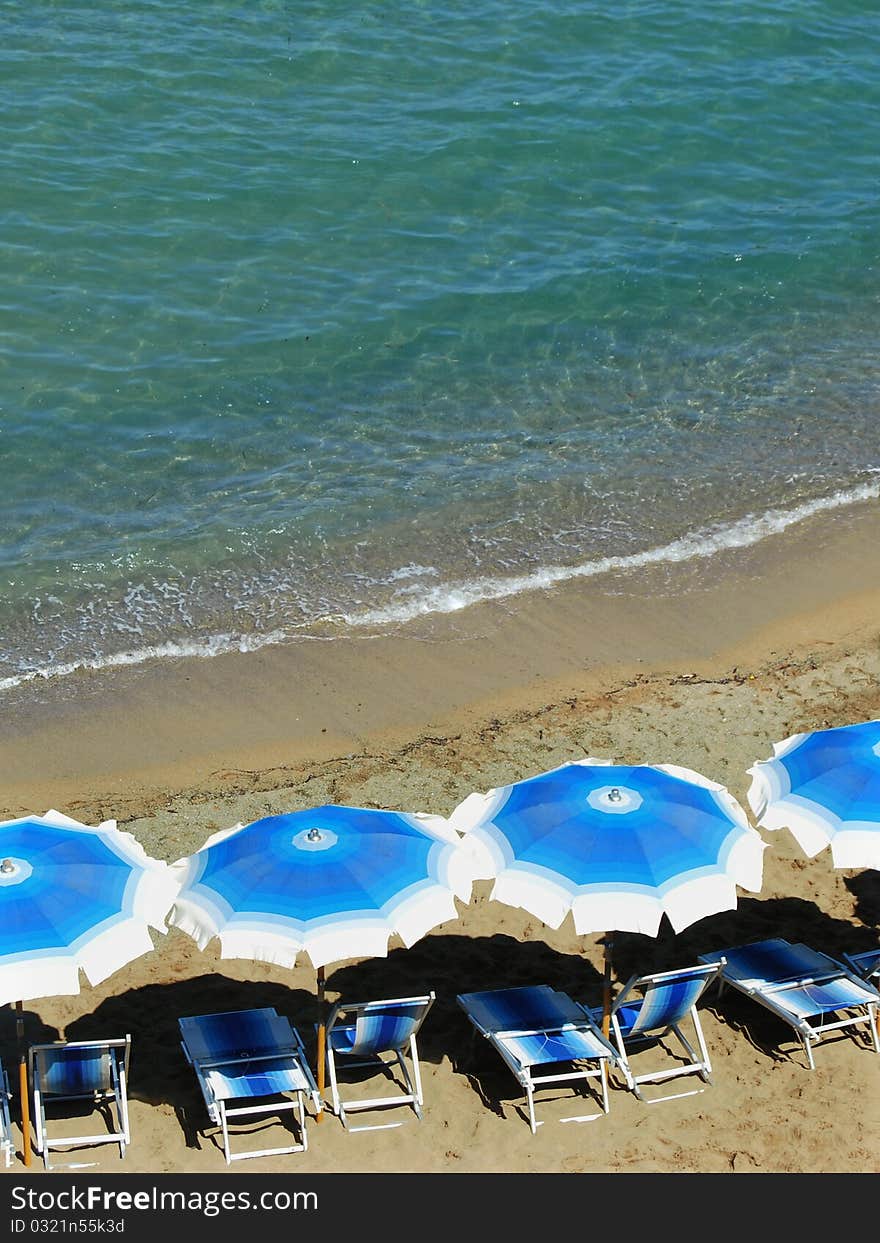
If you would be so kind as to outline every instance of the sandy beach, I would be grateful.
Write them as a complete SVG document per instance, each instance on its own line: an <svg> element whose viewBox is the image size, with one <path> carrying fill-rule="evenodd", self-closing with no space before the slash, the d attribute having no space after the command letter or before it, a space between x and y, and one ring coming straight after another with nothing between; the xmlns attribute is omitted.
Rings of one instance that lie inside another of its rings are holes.
<svg viewBox="0 0 880 1243"><path fill-rule="evenodd" d="M588 755L615 762L682 764L726 785L745 807L749 766L794 732L880 717L880 519L873 504L841 517L824 517L743 552L627 579L575 584L519 602L516 611L495 604L355 640L318 636L299 646L28 684L9 695L0 732L0 818L55 808L90 824L112 817L156 856L171 861L198 848L210 832L268 814L331 802L448 814L464 797ZM327 969L327 999L401 996L433 989L438 998L421 1034L425 1103L424 1120L398 1110L399 1128L351 1134L331 1115L309 1120L308 1152L234 1164L229 1173L426 1172L877 1173L880 1169L880 1058L852 1035L821 1044L811 1073L785 1027L742 997L710 998L701 1013L715 1074L702 1093L647 1106L617 1084L608 1114L591 1123L562 1125L577 1109L568 1090L543 1094L537 1135L531 1135L515 1080L492 1051L475 1040L455 998L460 991L544 982L594 1005L601 999L601 938L577 938L568 919L558 930L489 899L490 883L478 883L471 905L410 949L392 945L386 958L339 963ZM123 1163L110 1144L71 1155L103 1173L219 1173L227 1169L178 1039L178 1016L269 1004L290 1017L311 1049L316 1011L314 970L306 958L290 970L220 957L172 929L150 954L74 997L47 998L25 1004L27 1040L131 1034L131 1145ZM880 929L880 875L833 869L829 850L807 860L788 831L767 834L763 890L740 896L737 910L703 919L677 936L617 935L615 977L692 963L704 951L780 934L837 955L876 946ZM0 1010L0 1054L14 1079L15 1015ZM16 1106L14 1173L24 1169Z"/></svg>

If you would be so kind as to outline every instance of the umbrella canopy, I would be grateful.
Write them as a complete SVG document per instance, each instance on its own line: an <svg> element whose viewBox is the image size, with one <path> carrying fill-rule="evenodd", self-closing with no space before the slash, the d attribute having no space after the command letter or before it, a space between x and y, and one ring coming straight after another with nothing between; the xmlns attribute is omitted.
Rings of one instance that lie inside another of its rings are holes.
<svg viewBox="0 0 880 1243"><path fill-rule="evenodd" d="M325 964L350 957L385 957L393 934L409 947L434 927L458 916L454 898L470 901L474 866L458 835L441 816L332 805L272 816L212 835L198 852L171 865L180 888L168 917L169 923L190 934L203 949L215 935L219 937L222 957L254 959L290 967L304 950L317 970L318 999L317 1078L319 1093L323 1093L326 1041L324 1002Z"/></svg>
<svg viewBox="0 0 880 1243"><path fill-rule="evenodd" d="M761 888L765 843L749 824L745 812L724 787L691 770L670 765L616 765L590 757L485 793L472 794L451 814L450 823L465 835L482 879L494 879L492 898L530 912L555 930L571 910L576 933L629 931L656 936L664 913L676 932L705 916L737 907L736 886L756 892ZM610 1005L610 937L605 939L605 1026Z"/></svg>
<svg viewBox="0 0 880 1243"><path fill-rule="evenodd" d="M496 880L491 897L529 911L555 929L570 909L578 934L611 929L656 935L664 913L677 932L706 915L736 908L736 885L755 892L761 888L765 844L748 822L744 811L724 787L689 769L668 765L619 766L589 757L505 787L469 796L449 818L483 860L479 876Z"/></svg>
<svg viewBox="0 0 880 1243"><path fill-rule="evenodd" d="M80 969L94 986L124 965L153 948L149 927L165 932L164 916L175 889L166 862L150 858L132 835L118 830L112 819L92 828L53 810L41 815L0 822L0 1004L80 991Z"/></svg>
<svg viewBox="0 0 880 1243"><path fill-rule="evenodd" d="M248 958L291 967L304 950L315 967L351 957L386 956L390 937L397 934L408 948L436 925L457 917L454 897L468 902L472 885L471 869L457 833L439 816L329 805L270 817L213 834L195 854L170 865L179 888L167 920L193 937L202 948L218 935L223 958Z"/></svg>
<svg viewBox="0 0 880 1243"><path fill-rule="evenodd" d="M167 863L149 857L133 836L117 829L112 819L92 828L52 809L42 816L31 816L0 822L0 1004L15 1002L20 1013L22 1001L53 995L72 995L80 992L80 970L93 986L154 947L148 930L166 931L164 917L174 890ZM17 1024L19 1051L19 1085L25 1165L30 1165L29 1122L23 1023L19 1013Z"/></svg>
<svg viewBox="0 0 880 1243"><path fill-rule="evenodd" d="M880 719L863 723L796 734L774 745L772 756L751 766L752 783L746 796L759 825L769 830L789 829L806 855L811 858L830 845L835 868L880 868Z"/></svg>

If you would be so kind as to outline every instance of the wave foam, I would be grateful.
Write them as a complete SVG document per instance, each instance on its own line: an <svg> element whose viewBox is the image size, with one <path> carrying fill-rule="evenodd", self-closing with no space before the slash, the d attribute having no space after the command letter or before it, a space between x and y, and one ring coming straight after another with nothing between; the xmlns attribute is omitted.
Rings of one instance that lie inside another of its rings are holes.
<svg viewBox="0 0 880 1243"><path fill-rule="evenodd" d="M565 581L599 575L613 571L627 571L654 564L675 563L709 557L723 551L747 547L819 513L880 497L880 483L871 483L799 505L789 510L773 509L759 516L751 515L726 526L700 529L665 545L634 554L605 557L571 566L544 567L527 575L483 579L470 583L433 588L403 602L344 616L346 623L353 626L366 626L405 622L430 613L451 613L477 603L491 601L549 587Z"/></svg>
<svg viewBox="0 0 880 1243"><path fill-rule="evenodd" d="M751 546L817 514L880 498L880 482L868 483L786 509L771 509L760 515L751 515L725 526L699 529L667 544L633 554L603 557L571 566L549 566L525 575L486 578L468 582L413 590L413 585L400 591L402 597L384 607L317 618L315 625L333 623L362 628L402 624L427 615L452 613L478 603L498 600L556 585L565 581L596 576L615 571L632 571L652 564L677 563L710 557L720 552ZM285 628L254 635L221 634L190 642L170 642L51 666L0 679L0 692L35 680L62 677L84 670L94 671L139 664L158 659L214 656L235 651L250 652L297 637L308 637L300 626L293 631ZM435 573L433 567L408 566L396 576L402 579Z"/></svg>

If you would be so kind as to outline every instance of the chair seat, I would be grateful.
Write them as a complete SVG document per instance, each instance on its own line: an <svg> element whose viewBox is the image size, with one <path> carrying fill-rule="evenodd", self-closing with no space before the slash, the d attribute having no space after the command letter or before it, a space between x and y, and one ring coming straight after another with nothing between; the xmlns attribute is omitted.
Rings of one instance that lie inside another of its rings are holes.
<svg viewBox="0 0 880 1243"><path fill-rule="evenodd" d="M801 1019L844 1010L878 1000L870 988L861 986L846 977L823 982L773 989L773 995L779 1004L789 1009Z"/></svg>
<svg viewBox="0 0 880 1243"><path fill-rule="evenodd" d="M270 1007L243 1011L223 1012L179 1019L179 1026L189 1054L195 1060L230 1058L240 1059L271 1054L281 1046L289 1046L296 1043L291 1040L289 1024Z"/></svg>
<svg viewBox="0 0 880 1243"><path fill-rule="evenodd" d="M435 999L434 992L411 997L354 1002L338 1002L332 1007L323 1031L330 1084L331 1108L348 1130L371 1130L400 1125L398 1121L350 1126L348 1115L353 1112L378 1110L387 1111L399 1105L411 1107L417 1118L421 1117L423 1098L417 1040L421 1026ZM394 1094L375 1097L341 1096L340 1072L366 1068L374 1075L380 1072L390 1080L394 1079L393 1068L399 1073Z"/></svg>
<svg viewBox="0 0 880 1243"><path fill-rule="evenodd" d="M599 1082L602 1113L608 1114L608 1065L616 1059L615 1050L602 1035L589 1012L566 994L545 985L516 987L459 994L457 1000L476 1030L486 1038L525 1090L530 1129L534 1135L538 1125L535 1109L535 1094L538 1089L564 1083L580 1091L590 1088L593 1079ZM564 1120L569 1121L590 1121L602 1115L594 1113ZM533 1073L534 1067L553 1067L545 1073Z"/></svg>
<svg viewBox="0 0 880 1243"><path fill-rule="evenodd" d="M46 1050L41 1059L41 1090L45 1096L72 1097L107 1091L112 1088L112 1074L109 1050L100 1048L65 1049L59 1048L55 1050Z"/></svg>
<svg viewBox="0 0 880 1243"><path fill-rule="evenodd" d="M656 1085L685 1076L698 1075L706 1084L711 1082L711 1063L697 1009L699 1001L720 970L720 964L679 968L630 978L612 1004L610 1022L617 1048L619 1066L627 1086L639 1099L652 1103L702 1092L702 1088L662 1095L655 1093L650 1101L644 1090L645 1085ZM666 1049L665 1062L648 1069L634 1060L637 1054L652 1051L657 1054ZM678 1044L678 1057L671 1059L672 1050L667 1046L667 1037L674 1037ZM603 1007L596 1007L590 1011L597 1024L603 1019ZM686 1020L692 1029L696 1047L686 1035L682 1025Z"/></svg>
<svg viewBox="0 0 880 1243"><path fill-rule="evenodd" d="M300 1065L291 1065L289 1056L284 1057L250 1060L232 1064L227 1067L213 1067L204 1073L212 1094L218 1099L241 1099L274 1095L289 1092L308 1092L312 1089Z"/></svg>
<svg viewBox="0 0 880 1243"><path fill-rule="evenodd" d="M569 1028L556 1032L539 1032L528 1034L504 1034L505 1048L524 1067L612 1057L612 1051L591 1032L581 1029Z"/></svg>
<svg viewBox="0 0 880 1243"><path fill-rule="evenodd" d="M318 1107L318 1094L298 1031L272 1008L265 1008L183 1017L178 1020L183 1051L195 1072L211 1121L220 1127L226 1164L237 1160L305 1151L308 1145L305 1098L309 1096ZM233 1151L230 1121L260 1118L293 1111L299 1123L299 1142L252 1151ZM265 1098L277 1098L287 1094L293 1099L265 1103ZM243 1102L233 1109L230 1102Z"/></svg>
<svg viewBox="0 0 880 1243"><path fill-rule="evenodd" d="M111 1143L118 1144L120 1156L124 1158L130 1139L127 1092L127 1075L130 1050L130 1035L105 1040L48 1042L31 1046L28 1053L29 1072L33 1091L36 1144L47 1169L51 1168L51 1150ZM57 1101L90 1099L93 1108L106 1105L111 1126L93 1134L72 1135L55 1131ZM52 1134L47 1111L50 1104L53 1108Z"/></svg>

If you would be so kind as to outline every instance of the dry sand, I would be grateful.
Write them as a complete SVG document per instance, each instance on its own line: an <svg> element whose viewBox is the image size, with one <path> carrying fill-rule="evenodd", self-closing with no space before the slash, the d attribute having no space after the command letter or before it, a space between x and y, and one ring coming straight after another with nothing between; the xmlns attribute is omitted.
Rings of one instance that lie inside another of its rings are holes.
<svg viewBox="0 0 880 1243"><path fill-rule="evenodd" d="M170 861L197 848L211 831L265 815L333 802L447 814L468 793L504 784L588 754L617 762L683 764L725 784L745 806L749 766L792 732L880 717L880 576L875 552L878 515L872 508L798 532L718 566L659 569L635 588L625 581L545 593L512 612L494 606L397 634L197 662L69 679L62 688L32 684L10 698L1 729L2 819L55 807L89 823L113 817L154 855ZM616 1086L608 1115L581 1125L561 1121L586 1109L566 1088L542 1094L537 1135L531 1135L516 1082L497 1056L473 1035L454 998L465 990L544 982L594 1004L601 1000L601 938L576 936L568 919L558 931L489 899L490 884L479 883L472 904L409 950L391 945L388 957L328 967L328 999L397 996L433 989L438 999L420 1035L425 1101L423 1121L401 1109L398 1128L349 1134L331 1114L309 1122L308 1152L234 1164L229 1174L328 1172L864 1172L880 1170L880 1060L863 1040L847 1036L822 1043L812 1073L786 1027L738 994L710 999L701 1012L715 1078L702 1092L650 1106ZM178 1042L177 1016L269 1004L290 1017L311 1048L316 1007L314 971L306 958L292 970L220 958L173 929L146 955L98 986L24 1006L28 1040L131 1033L131 1145L123 1163L109 1144L72 1154L103 1173L219 1173L227 1168ZM616 977L691 963L704 951L779 934L836 954L878 944L880 874L833 869L829 850L808 861L787 831L769 834L761 894L742 894L737 908L656 939L620 932L615 941ZM15 1069L15 1015L0 1011L0 1055ZM241 1142L261 1146L279 1139L278 1126ZM16 1109L14 1173L24 1170Z"/></svg>

